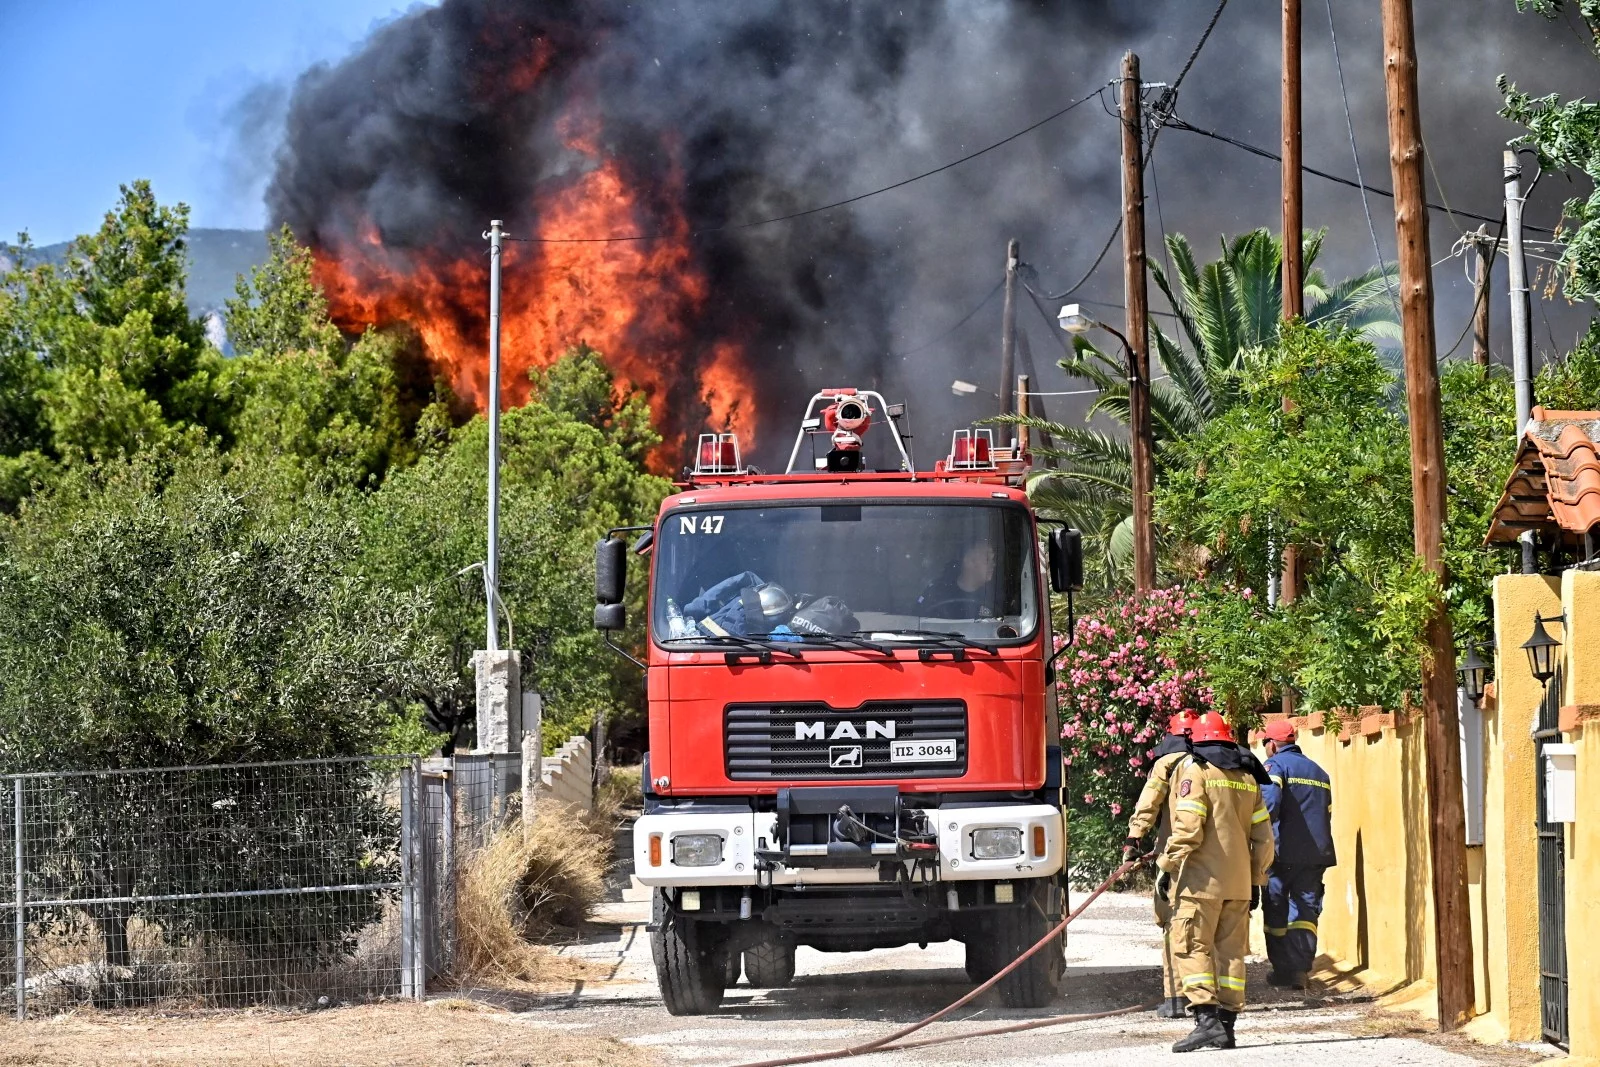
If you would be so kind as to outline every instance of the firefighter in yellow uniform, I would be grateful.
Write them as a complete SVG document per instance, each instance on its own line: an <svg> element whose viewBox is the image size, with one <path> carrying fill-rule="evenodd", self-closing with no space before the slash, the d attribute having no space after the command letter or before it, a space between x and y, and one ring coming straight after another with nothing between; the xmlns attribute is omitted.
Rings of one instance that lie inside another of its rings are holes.
<svg viewBox="0 0 1600 1067"><path fill-rule="evenodd" d="M1190 742L1187 736L1196 722L1196 715L1189 710L1172 715L1167 735L1151 754L1155 760L1134 809L1124 844L1124 861L1145 852L1143 839L1155 832L1154 846L1159 852L1164 846L1172 824L1171 811L1172 779L1178 763L1187 756ZM1159 893L1154 895L1154 911L1157 924L1163 932L1162 974L1163 1000L1156 1014L1162 1018L1182 1018L1186 1011L1186 1002L1173 976L1169 926L1172 910L1170 902Z"/></svg>
<svg viewBox="0 0 1600 1067"><path fill-rule="evenodd" d="M1224 718L1207 711L1191 731L1192 753L1177 768L1171 794L1173 829L1158 859L1158 891L1172 902L1171 938L1174 973L1195 1017L1195 1030L1172 1046L1174 1052L1234 1047L1234 1023L1245 1002L1245 959L1248 949L1250 911L1256 907L1274 857L1273 827L1250 761L1241 753Z"/></svg>

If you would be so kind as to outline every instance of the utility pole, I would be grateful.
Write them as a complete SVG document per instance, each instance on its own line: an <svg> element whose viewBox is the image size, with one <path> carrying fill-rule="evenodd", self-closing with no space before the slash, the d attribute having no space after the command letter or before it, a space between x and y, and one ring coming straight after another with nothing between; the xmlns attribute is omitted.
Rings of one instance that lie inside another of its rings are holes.
<svg viewBox="0 0 1600 1067"><path fill-rule="evenodd" d="M500 306L500 287L502 232L503 220L492 220L488 236L490 245L488 420L488 507L485 579L487 610L487 651L499 652L497 617L499 562L498 558L500 358L501 313Z"/></svg>
<svg viewBox="0 0 1600 1067"><path fill-rule="evenodd" d="M486 648L474 652L473 660L476 682L477 751L502 753L518 751L523 729L512 722L513 712L521 710L520 657L516 650L501 650L498 639L498 611L501 606L498 590L499 560L498 556L500 357L500 336L501 328L500 283L503 222L495 219L483 236L490 241L488 421L487 538L484 578L486 601Z"/></svg>
<svg viewBox="0 0 1600 1067"><path fill-rule="evenodd" d="M1283 0L1282 83L1281 117L1282 121L1282 313L1285 320L1304 317L1302 128L1302 88L1301 75L1302 33L1301 0Z"/></svg>
<svg viewBox="0 0 1600 1067"><path fill-rule="evenodd" d="M1014 398L1013 391L1015 371L1016 331L1016 291L1020 258L1020 242L1014 238L1008 242L1005 272L999 400L1000 415L1014 414Z"/></svg>
<svg viewBox="0 0 1600 1067"><path fill-rule="evenodd" d="M1487 368L1490 364L1490 299L1488 290L1490 285L1494 242L1489 236L1485 227L1481 226L1471 239L1476 256L1476 267L1474 279L1474 349L1473 354L1475 365Z"/></svg>
<svg viewBox="0 0 1600 1067"><path fill-rule="evenodd" d="M1130 425L1132 467L1131 476L1135 591L1142 593L1154 590L1156 574L1153 517L1153 434L1149 396L1148 302L1144 212L1141 78L1138 58L1131 50L1123 56L1120 107L1122 124L1123 230L1126 311L1125 324L1129 363Z"/></svg>
<svg viewBox="0 0 1600 1067"><path fill-rule="evenodd" d="M1016 413L1026 419L1030 414L1030 374L1021 374L1016 377ZM1030 427L1025 424L1017 426L1019 450L1023 453L1027 453L1030 448Z"/></svg>
<svg viewBox="0 0 1600 1067"><path fill-rule="evenodd" d="M1411 451L1415 550L1429 571L1444 581L1443 542L1446 487L1432 282L1412 0L1382 0L1389 141L1399 259L1401 308ZM1452 1031L1471 1015L1474 1005L1474 982L1464 837L1465 831L1453 634L1442 597L1434 600L1426 631L1428 648L1422 657L1423 720L1430 819L1432 893L1439 1028Z"/></svg>
<svg viewBox="0 0 1600 1067"><path fill-rule="evenodd" d="M1282 12L1281 175L1282 223L1282 317L1285 322L1304 317L1304 310L1302 124L1302 23L1301 0L1283 0ZM1296 599L1299 589L1300 554L1296 545L1288 543L1283 546L1281 583L1276 603L1289 604ZM1295 693L1286 686L1280 700L1284 715L1293 715L1295 708ZM1283 402L1284 412L1292 411L1293 405L1286 397Z"/></svg>
<svg viewBox="0 0 1600 1067"><path fill-rule="evenodd" d="M1516 435L1520 443L1533 407L1531 343L1531 310L1523 243L1522 224L1524 201L1520 180L1521 170L1519 157L1513 149L1506 149L1503 156L1508 249L1509 307L1515 399ZM1536 573L1534 532L1530 530L1520 534L1521 568L1523 574Z"/></svg>

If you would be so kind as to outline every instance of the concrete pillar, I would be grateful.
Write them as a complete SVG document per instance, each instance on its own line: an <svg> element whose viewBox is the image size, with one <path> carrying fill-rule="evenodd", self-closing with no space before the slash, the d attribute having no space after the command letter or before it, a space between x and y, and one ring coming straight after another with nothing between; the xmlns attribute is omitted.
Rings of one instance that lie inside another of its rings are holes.
<svg viewBox="0 0 1600 1067"><path fill-rule="evenodd" d="M519 653L513 650L477 650L473 657L476 680L477 714L477 734L476 751L482 753L512 753L520 750L521 737L520 714L521 705L520 662Z"/></svg>

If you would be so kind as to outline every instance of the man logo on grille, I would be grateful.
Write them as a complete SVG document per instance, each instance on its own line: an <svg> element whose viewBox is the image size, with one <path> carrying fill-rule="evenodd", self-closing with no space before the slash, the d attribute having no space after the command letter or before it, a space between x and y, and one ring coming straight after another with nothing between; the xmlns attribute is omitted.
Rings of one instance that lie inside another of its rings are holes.
<svg viewBox="0 0 1600 1067"><path fill-rule="evenodd" d="M830 758L829 765L831 769L858 769L862 767L863 753L862 745L844 745L842 746L830 746Z"/></svg>

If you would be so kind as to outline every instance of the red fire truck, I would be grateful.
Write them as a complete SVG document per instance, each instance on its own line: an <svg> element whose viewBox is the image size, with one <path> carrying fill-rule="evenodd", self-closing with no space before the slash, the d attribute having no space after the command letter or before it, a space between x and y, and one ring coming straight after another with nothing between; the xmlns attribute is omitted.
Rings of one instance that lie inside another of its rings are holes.
<svg viewBox="0 0 1600 1067"><path fill-rule="evenodd" d="M872 391L841 388L812 397L784 473L767 475L743 464L733 435L701 435L694 468L651 526L614 531L597 546L595 626L608 634L624 627L625 534L639 533L632 552L650 557L647 671L649 742L644 764L645 811L634 827L635 873L654 893L651 941L662 997L671 1014L710 1013L742 969L753 986L779 987L793 979L796 946L848 951L954 939L964 942L967 973L975 982L992 976L1051 929L1066 908L1066 841L1048 590L1069 593L1082 585L1079 532L1055 527L1044 540L1021 484L1028 458L1016 447L999 448L990 429L956 431L950 453L930 471L916 471L900 423L905 410ZM1036 954L998 986L1009 1005L1036 1008L1054 997L1064 963L1060 945ZM892 470L866 470L862 439L875 421L884 426ZM809 440L811 466L796 468Z"/></svg>

